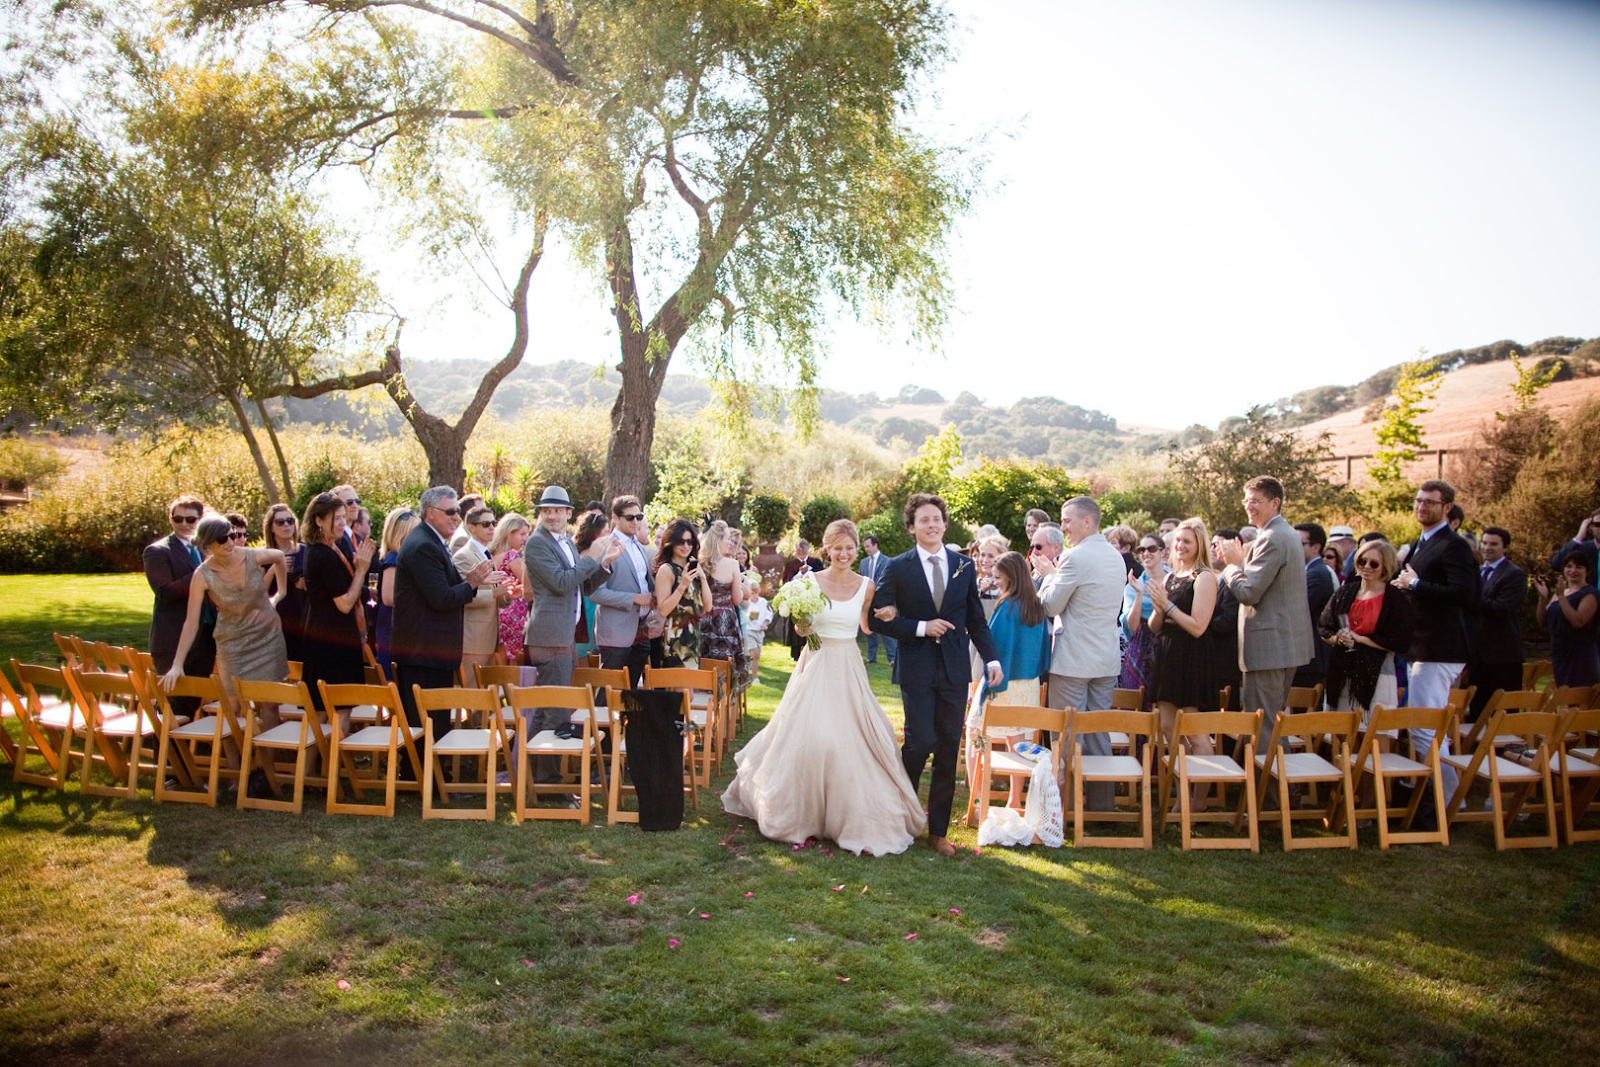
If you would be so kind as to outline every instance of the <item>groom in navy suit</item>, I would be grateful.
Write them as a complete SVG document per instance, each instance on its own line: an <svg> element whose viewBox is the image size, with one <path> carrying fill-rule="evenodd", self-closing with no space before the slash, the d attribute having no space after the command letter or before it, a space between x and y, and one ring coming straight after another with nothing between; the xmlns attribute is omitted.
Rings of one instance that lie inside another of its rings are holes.
<svg viewBox="0 0 1600 1067"><path fill-rule="evenodd" d="M893 678L901 688L905 719L902 759L913 788L917 788L930 753L934 758L929 793L928 842L940 855L951 856L956 851L946 838L952 807L968 685L971 679L968 639L985 661L989 683L998 684L1002 672L979 598L974 565L970 559L944 548L943 539L949 516L945 501L937 496L916 493L907 502L903 518L917 546L889 562L878 586L873 604L877 628L898 642Z"/></svg>

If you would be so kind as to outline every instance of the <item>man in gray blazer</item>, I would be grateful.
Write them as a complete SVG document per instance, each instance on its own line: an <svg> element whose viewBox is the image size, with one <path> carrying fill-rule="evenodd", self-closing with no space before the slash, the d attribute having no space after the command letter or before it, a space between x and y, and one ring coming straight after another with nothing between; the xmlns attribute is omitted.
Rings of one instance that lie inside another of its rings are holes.
<svg viewBox="0 0 1600 1067"><path fill-rule="evenodd" d="M627 668L632 685L637 689L649 657L650 642L645 631L645 619L654 601L651 573L651 554L637 539L637 533L644 525L644 513L637 496L623 495L612 501L613 532L608 536L623 547L612 566L610 576L587 594L596 605L595 635L601 658L601 666L606 669Z"/></svg>
<svg viewBox="0 0 1600 1067"><path fill-rule="evenodd" d="M523 549L526 580L523 596L530 604L525 630L527 664L538 669L538 685L570 685L575 659L575 629L582 606L582 593L598 587L624 549L618 539L598 538L587 554L579 554L566 530L572 514L570 499L562 486L548 486L537 504L539 523ZM571 721L568 709L536 708L532 731L559 729ZM535 763L535 781L554 781L559 771L559 757L542 757Z"/></svg>
<svg viewBox="0 0 1600 1067"><path fill-rule="evenodd" d="M1247 711L1261 709L1263 716L1258 752L1268 743L1278 714L1285 705L1296 669L1313 659L1315 638L1311 627L1304 558L1298 532L1281 516L1285 490L1276 478L1263 476L1251 479L1244 487L1244 507L1251 524L1259 528L1258 536L1246 546L1232 540L1220 544L1225 566L1220 578L1239 601L1240 665L1243 675L1243 708Z"/></svg>
<svg viewBox="0 0 1600 1067"><path fill-rule="evenodd" d="M1048 683L1049 707L1100 710L1109 709L1120 665L1118 619L1127 572L1121 553L1100 534L1101 510L1094 500L1081 496L1068 500L1061 508L1061 534L1072 549L1052 560L1047 552L1033 551L1029 554L1035 574L1042 580L1039 593L1046 615L1056 620ZM1086 806L1093 810L1109 810L1113 803L1113 783L1091 783L1086 790ZM1110 755L1109 738L1104 733L1078 735L1086 755ZM1036 541L1043 531L1035 530Z"/></svg>

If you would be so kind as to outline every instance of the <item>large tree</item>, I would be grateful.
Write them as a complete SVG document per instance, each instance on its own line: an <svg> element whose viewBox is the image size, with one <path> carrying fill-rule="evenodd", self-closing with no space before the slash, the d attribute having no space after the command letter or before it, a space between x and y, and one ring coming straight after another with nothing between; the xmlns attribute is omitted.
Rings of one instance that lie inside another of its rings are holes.
<svg viewBox="0 0 1600 1067"><path fill-rule="evenodd" d="M318 54L304 65L301 133L325 161L350 161L388 172L441 232L482 229L483 180L492 180L501 220L529 220L540 211L567 237L610 294L623 383L612 410L606 493L641 492L646 486L659 395L669 362L686 340L723 381L775 370L810 400L821 328L832 313L901 313L916 339L932 339L948 312L944 241L967 196L952 158L917 135L905 121L918 77L943 55L950 16L934 0L833 0L807 3L734 0L190 0L194 23L241 33L265 12L268 33L302 30ZM522 331L527 313L511 304Z"/></svg>
<svg viewBox="0 0 1600 1067"><path fill-rule="evenodd" d="M11 142L13 186L31 193L26 207L12 206L0 223L0 398L36 417L115 428L132 415L206 425L226 418L246 440L269 501L292 494L291 474L267 408L267 400L380 383L397 372L392 363L349 375L328 354L340 352L372 291L356 260L338 246L316 201L286 176L290 162L273 139L252 136L280 95L270 78L237 75L218 65L162 66L157 48L146 48L145 61L130 72L127 97L98 115L43 115ZM264 428L276 460L274 473L254 427Z"/></svg>

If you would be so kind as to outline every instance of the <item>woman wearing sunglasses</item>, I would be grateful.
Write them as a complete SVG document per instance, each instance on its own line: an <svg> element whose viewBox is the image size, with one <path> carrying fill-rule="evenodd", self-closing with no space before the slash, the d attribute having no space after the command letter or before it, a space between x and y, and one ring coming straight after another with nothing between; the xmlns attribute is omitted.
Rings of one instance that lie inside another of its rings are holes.
<svg viewBox="0 0 1600 1067"><path fill-rule="evenodd" d="M282 627L288 658L297 661L302 659L302 646L306 608L305 595L304 563L306 548L298 539L298 520L288 505L279 503L270 506L263 519L262 539L266 547L282 553L285 559L286 585L280 589L277 584L277 571L269 572L267 592L274 598Z"/></svg>
<svg viewBox="0 0 1600 1067"><path fill-rule="evenodd" d="M1387 540L1377 539L1361 543L1355 554L1355 579L1338 588L1324 609L1318 626L1322 639L1333 647L1326 683L1328 705L1336 710L1361 710L1363 728L1375 702L1393 708L1399 701L1394 656L1409 646L1415 617L1408 596L1388 584L1398 568L1396 550Z"/></svg>
<svg viewBox="0 0 1600 1067"><path fill-rule="evenodd" d="M700 567L698 557L700 538L694 526L686 520L676 519L667 525L661 537L657 558L663 561L655 574L655 592L659 611L666 620L663 651L664 666L696 668L699 661L699 618L713 601L712 594L707 577Z"/></svg>

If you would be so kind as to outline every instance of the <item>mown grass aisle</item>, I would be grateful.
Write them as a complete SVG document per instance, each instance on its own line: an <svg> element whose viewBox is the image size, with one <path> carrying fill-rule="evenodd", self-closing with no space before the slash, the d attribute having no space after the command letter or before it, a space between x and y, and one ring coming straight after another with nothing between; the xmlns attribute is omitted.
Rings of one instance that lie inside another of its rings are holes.
<svg viewBox="0 0 1600 1067"><path fill-rule="evenodd" d="M1183 854L1172 840L1147 853L986 849L941 862L920 844L903 856L871 859L771 843L720 812L710 792L679 834L643 834L633 827L421 823L412 797L393 821L90 800L6 786L0 805L0 1062L125 1064L300 1063L816 1064L873 1063L1586 1063L1600 1009L1600 847L1497 855L1486 826L1461 833L1451 847L1282 854ZM769 717L789 668L785 650L771 645L746 735ZM17 634L12 581L0 579L0 627ZM873 674L880 695L892 694L882 663Z"/></svg>

